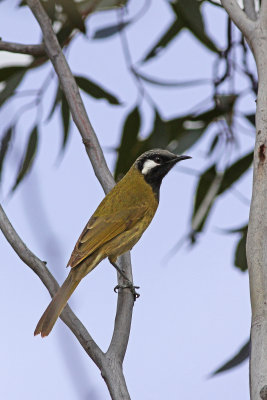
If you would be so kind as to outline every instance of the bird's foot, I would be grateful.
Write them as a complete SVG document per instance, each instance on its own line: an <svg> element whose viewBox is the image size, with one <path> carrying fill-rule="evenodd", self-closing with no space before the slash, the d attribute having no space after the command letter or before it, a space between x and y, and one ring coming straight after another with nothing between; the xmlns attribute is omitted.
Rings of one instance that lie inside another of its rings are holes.
<svg viewBox="0 0 267 400"><path fill-rule="evenodd" d="M122 289L129 288L134 297L134 301L141 296L140 295L140 294L136 292L135 288L136 289L137 289L141 288L138 286L134 286L128 279L126 284L119 284L114 288L114 292L117 293L119 289Z"/></svg>

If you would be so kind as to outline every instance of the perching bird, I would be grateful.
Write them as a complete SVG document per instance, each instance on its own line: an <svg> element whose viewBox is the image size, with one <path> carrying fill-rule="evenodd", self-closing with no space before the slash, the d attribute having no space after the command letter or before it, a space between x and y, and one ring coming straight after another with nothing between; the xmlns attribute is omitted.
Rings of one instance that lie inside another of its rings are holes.
<svg viewBox="0 0 267 400"><path fill-rule="evenodd" d="M116 262L117 257L130 250L138 241L151 222L158 207L160 186L163 178L177 162L191 158L185 155L178 156L166 150L156 149L145 152L139 156L127 173L105 197L96 210L85 227L78 240L72 253L68 264L71 268L70 273L48 306L37 325L34 334L39 334L43 337L49 334L71 295L81 280L101 262L104 258L108 257L111 263L118 269ZM131 283L130 285L134 289Z"/></svg>

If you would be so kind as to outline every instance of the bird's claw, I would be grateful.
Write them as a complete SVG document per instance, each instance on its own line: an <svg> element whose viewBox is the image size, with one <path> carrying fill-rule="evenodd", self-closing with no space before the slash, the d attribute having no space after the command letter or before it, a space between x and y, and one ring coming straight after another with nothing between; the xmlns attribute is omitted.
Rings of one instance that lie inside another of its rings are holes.
<svg viewBox="0 0 267 400"><path fill-rule="evenodd" d="M122 289L129 288L134 297L134 301L141 296L140 295L140 294L136 292L135 288L136 289L137 289L141 288L139 286L135 286L129 281L128 283L121 285L123 284L119 284L114 288L114 292L117 293L119 289Z"/></svg>

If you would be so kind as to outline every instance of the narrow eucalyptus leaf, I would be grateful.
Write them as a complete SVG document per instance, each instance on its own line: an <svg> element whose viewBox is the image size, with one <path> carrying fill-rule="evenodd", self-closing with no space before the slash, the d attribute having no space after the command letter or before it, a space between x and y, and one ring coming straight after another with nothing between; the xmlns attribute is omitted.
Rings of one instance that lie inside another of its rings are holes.
<svg viewBox="0 0 267 400"><path fill-rule="evenodd" d="M14 132L13 127L14 126L10 126L4 134L1 140L0 145L0 181L1 181L3 166L5 158L7 154L11 139L13 132Z"/></svg>
<svg viewBox="0 0 267 400"><path fill-rule="evenodd" d="M113 95L108 92L97 84L93 82L87 78L79 76L75 76L76 81L78 86L84 91L91 96L98 99L105 99L111 104L116 105L120 105L120 103L118 99Z"/></svg>
<svg viewBox="0 0 267 400"><path fill-rule="evenodd" d="M235 258L234 263L237 268L239 268L242 272L247 271L248 268L246 254L246 245L247 235L247 231L244 231L241 237L241 238L237 244L237 245L235 253Z"/></svg>
<svg viewBox="0 0 267 400"><path fill-rule="evenodd" d="M13 192L18 186L31 169L34 158L35 157L38 143L38 130L37 126L35 126L32 131L29 137L27 145L27 148L24 156L19 170L17 176L16 180L12 188Z"/></svg>
<svg viewBox="0 0 267 400"><path fill-rule="evenodd" d="M69 131L70 123L70 113L68 104L66 99L64 95L62 97L61 109L61 113L63 128L63 136L62 149L63 151L67 143L69 136L70 129Z"/></svg>
<svg viewBox="0 0 267 400"><path fill-rule="evenodd" d="M195 219L197 214L202 206L207 194L211 187L214 183L218 176L217 175L216 166L212 165L200 176L196 191L195 201L192 218L192 225L195 224ZM213 199L210 202L198 223L194 230L198 232L202 231L203 228L208 216L217 194L216 192Z"/></svg>
<svg viewBox="0 0 267 400"><path fill-rule="evenodd" d="M228 361L219 368L212 373L211 376L212 377L218 374L229 370L233 368L238 366L246 360L248 359L250 351L250 340L248 340L242 348Z"/></svg>
<svg viewBox="0 0 267 400"><path fill-rule="evenodd" d="M223 178L220 189L218 193L219 194L223 193L226 190L233 184L248 170L252 163L253 159L253 152L251 152L246 155L234 163L228 168L225 170Z"/></svg>
<svg viewBox="0 0 267 400"><path fill-rule="evenodd" d="M145 62L154 57L158 55L164 48L168 46L168 45L180 32L184 26L183 22L179 19L176 19L169 27L167 30L161 37L153 46L146 55L143 60L143 62Z"/></svg>
<svg viewBox="0 0 267 400"><path fill-rule="evenodd" d="M5 87L1 90L0 95L0 107L4 104L6 100L14 94L14 92L22 80L26 71L26 69L16 73L9 78L5 83L6 83Z"/></svg>
<svg viewBox="0 0 267 400"><path fill-rule="evenodd" d="M75 1L71 0L58 0L62 7L64 12L67 15L68 19L74 28L78 28L81 32L85 33L86 29L83 18L78 9L78 5Z"/></svg>
<svg viewBox="0 0 267 400"><path fill-rule="evenodd" d="M198 0L178 0L171 4L173 10L177 16L183 23L186 28L201 42L209 49L214 52L218 53L219 51L217 47L207 34L205 30L205 27L201 12L200 10L201 4Z"/></svg>
<svg viewBox="0 0 267 400"><path fill-rule="evenodd" d="M125 174L135 159L136 153L136 149L138 146L138 135L140 130L141 122L141 117L140 112L138 107L135 107L127 116L124 122L120 144L120 146L118 150L118 154L117 159L115 170L115 179L117 179L120 175Z"/></svg>
<svg viewBox="0 0 267 400"><path fill-rule="evenodd" d="M256 124L255 117L255 113L251 113L253 114L249 114L245 115L245 117L254 127Z"/></svg>
<svg viewBox="0 0 267 400"><path fill-rule="evenodd" d="M60 84L57 89L53 104L49 114L47 118L47 121L49 121L52 117L56 108L59 104L62 99L63 93L60 87Z"/></svg>
<svg viewBox="0 0 267 400"><path fill-rule="evenodd" d="M118 33L123 29L130 24L131 21L126 21L124 22L119 24L113 25L100 29L94 32L93 39L101 39L105 38L110 37Z"/></svg>
<svg viewBox="0 0 267 400"><path fill-rule="evenodd" d="M2 82L7 80L11 77L19 72L23 72L27 69L23 66L8 66L10 67L6 67L0 68L0 82Z"/></svg>
<svg viewBox="0 0 267 400"><path fill-rule="evenodd" d="M208 150L207 155L211 155L215 149L218 143L219 139L219 135L217 135L219 134L215 135L212 141Z"/></svg>

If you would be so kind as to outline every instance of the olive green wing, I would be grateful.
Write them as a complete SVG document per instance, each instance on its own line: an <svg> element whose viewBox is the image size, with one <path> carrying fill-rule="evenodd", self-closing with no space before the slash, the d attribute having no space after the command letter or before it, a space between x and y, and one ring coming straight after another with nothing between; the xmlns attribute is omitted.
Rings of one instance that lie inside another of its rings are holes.
<svg viewBox="0 0 267 400"><path fill-rule="evenodd" d="M89 221L84 229L77 242L68 263L71 267L75 267L82 261L106 243L125 231L130 229L143 218L147 211L147 205L141 205L122 210L112 215L97 216L94 214Z"/></svg>

